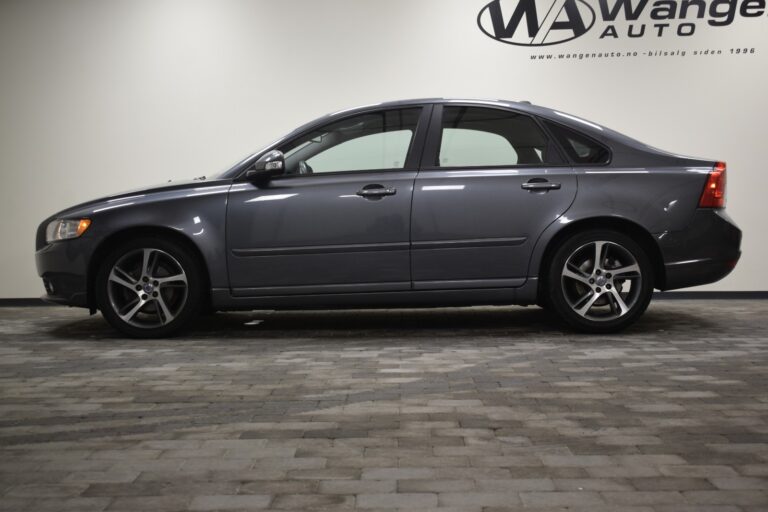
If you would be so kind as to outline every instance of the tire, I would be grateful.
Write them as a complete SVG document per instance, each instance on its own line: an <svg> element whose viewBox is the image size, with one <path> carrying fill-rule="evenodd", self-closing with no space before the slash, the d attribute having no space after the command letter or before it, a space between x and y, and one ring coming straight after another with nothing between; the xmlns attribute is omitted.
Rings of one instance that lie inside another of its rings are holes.
<svg viewBox="0 0 768 512"><path fill-rule="evenodd" d="M95 281L95 295L97 306L106 320L121 333L136 338L154 338L172 336L188 326L199 314L204 296L202 286L202 270L198 260L185 245L156 236L144 236L123 242L109 252L100 265Z"/></svg>
<svg viewBox="0 0 768 512"><path fill-rule="evenodd" d="M604 229L586 231L574 234L565 240L555 252L546 274L546 304L567 324L575 330L590 333L608 333L620 331L632 324L646 311L652 295L654 279L652 266L645 250L630 237L616 231ZM594 266L600 249L600 265Z"/></svg>

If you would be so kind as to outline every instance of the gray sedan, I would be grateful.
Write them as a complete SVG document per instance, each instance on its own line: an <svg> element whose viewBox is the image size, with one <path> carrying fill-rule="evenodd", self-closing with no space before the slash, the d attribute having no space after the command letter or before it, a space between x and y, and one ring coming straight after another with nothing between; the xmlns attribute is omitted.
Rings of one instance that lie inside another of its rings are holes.
<svg viewBox="0 0 768 512"><path fill-rule="evenodd" d="M576 330L601 333L618 331L636 321L646 309L654 289L667 290L715 282L731 272L740 257L741 232L724 212L726 167L723 162L668 154L576 116L523 102L431 99L385 103L339 112L311 122L217 176L160 186L98 199L62 211L45 220L38 228L36 262L50 301L97 310L117 329L133 337L169 336L189 324L198 314L215 310L520 304L540 304Z"/></svg>

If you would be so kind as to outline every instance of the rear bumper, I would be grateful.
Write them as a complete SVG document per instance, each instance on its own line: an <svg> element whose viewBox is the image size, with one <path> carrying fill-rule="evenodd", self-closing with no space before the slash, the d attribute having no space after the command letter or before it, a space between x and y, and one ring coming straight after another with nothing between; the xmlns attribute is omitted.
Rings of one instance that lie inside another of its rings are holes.
<svg viewBox="0 0 768 512"><path fill-rule="evenodd" d="M91 253L89 240L76 239L53 243L44 246L35 253L35 257L38 274L42 278L46 293L41 299L50 302L79 307L88 307L87 284L87 255Z"/></svg>
<svg viewBox="0 0 768 512"><path fill-rule="evenodd" d="M661 290L670 290L713 283L727 276L735 267L741 255L740 249L742 232L723 210L700 209L695 213L692 223L683 231L660 234L656 236L664 261L665 277Z"/></svg>

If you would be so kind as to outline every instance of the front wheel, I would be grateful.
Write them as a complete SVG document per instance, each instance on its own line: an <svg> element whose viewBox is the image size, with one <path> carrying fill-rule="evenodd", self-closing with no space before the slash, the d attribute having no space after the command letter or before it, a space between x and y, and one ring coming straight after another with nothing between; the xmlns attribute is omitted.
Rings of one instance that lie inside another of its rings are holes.
<svg viewBox="0 0 768 512"><path fill-rule="evenodd" d="M637 320L647 308L653 292L653 273L649 258L643 248L631 238L621 233L609 230L593 230L571 236L558 249L554 255L547 276L548 302L559 316L574 329L584 332L607 333L622 330Z"/></svg>
<svg viewBox="0 0 768 512"><path fill-rule="evenodd" d="M187 325L200 311L202 288L199 264L185 247L172 241L156 237L142 237L125 242L109 253L102 263L96 277L95 288L97 305L108 322L119 331L132 337L145 338L162 337L174 334Z"/></svg>

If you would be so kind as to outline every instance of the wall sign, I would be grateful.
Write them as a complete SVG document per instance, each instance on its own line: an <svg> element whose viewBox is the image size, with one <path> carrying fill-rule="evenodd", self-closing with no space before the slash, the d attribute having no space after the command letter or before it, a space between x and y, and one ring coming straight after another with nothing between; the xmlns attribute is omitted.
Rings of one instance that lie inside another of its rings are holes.
<svg viewBox="0 0 768 512"><path fill-rule="evenodd" d="M604 41L627 39L667 38L683 38L693 36L702 26L719 27L728 27L738 18L757 18L766 16L766 0L520 0L493 0L482 8L477 19L478 26L483 33L497 41L512 45L532 47L550 46L569 42L594 31L596 39Z"/></svg>

